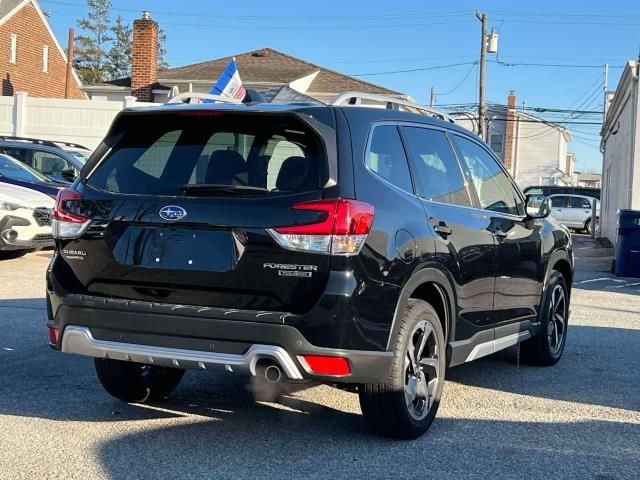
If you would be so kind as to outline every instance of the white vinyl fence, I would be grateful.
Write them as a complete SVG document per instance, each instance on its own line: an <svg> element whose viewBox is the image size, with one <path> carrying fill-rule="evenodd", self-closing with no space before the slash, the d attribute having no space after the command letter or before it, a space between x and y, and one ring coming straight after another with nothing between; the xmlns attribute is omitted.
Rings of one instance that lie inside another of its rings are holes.
<svg viewBox="0 0 640 480"><path fill-rule="evenodd" d="M92 149L96 147L105 135L117 113L126 107L161 105L154 103L147 103L137 102L135 97L126 97L124 101L108 101L57 99L29 97L25 92L18 92L14 97L6 97L0 96L0 136L4 135L28 137L77 143Z"/></svg>

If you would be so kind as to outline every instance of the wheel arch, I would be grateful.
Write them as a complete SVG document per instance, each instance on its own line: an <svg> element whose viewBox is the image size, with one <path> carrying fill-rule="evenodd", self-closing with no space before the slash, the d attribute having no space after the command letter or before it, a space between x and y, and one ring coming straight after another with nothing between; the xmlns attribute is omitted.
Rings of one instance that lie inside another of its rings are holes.
<svg viewBox="0 0 640 480"><path fill-rule="evenodd" d="M447 345L451 339L455 338L455 330L456 306L454 290L449 279L443 271L433 267L420 269L414 273L403 287L396 306L387 344L387 352L393 340L397 335L401 323L397 320L403 313L410 298L424 300L434 307L441 320Z"/></svg>
<svg viewBox="0 0 640 480"><path fill-rule="evenodd" d="M548 284L551 276L554 271L559 272L565 280L568 289L569 295L571 295L572 285L574 273L573 266L569 252L563 249L554 251L550 256L547 265L543 291L541 298L541 303L539 311L540 312L547 293Z"/></svg>
<svg viewBox="0 0 640 480"><path fill-rule="evenodd" d="M573 280L574 273L571 260L570 260L569 253L564 250L557 250L551 254L548 263L545 279L545 288L553 271L557 271L563 275L569 289L571 289Z"/></svg>

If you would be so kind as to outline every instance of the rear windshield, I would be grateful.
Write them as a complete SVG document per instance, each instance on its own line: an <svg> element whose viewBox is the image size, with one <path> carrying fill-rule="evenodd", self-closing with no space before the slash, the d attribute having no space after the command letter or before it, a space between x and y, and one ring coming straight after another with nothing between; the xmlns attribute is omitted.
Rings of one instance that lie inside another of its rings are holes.
<svg viewBox="0 0 640 480"><path fill-rule="evenodd" d="M87 180L88 185L116 193L166 195L185 195L198 190L198 186L229 186L221 190L227 193L233 190L251 189L265 193L300 192L319 189L327 175L326 155L319 137L304 123L292 116L258 115L245 115L200 111L186 111L168 114L146 115L122 115L114 126L105 142L110 147L110 151Z"/></svg>

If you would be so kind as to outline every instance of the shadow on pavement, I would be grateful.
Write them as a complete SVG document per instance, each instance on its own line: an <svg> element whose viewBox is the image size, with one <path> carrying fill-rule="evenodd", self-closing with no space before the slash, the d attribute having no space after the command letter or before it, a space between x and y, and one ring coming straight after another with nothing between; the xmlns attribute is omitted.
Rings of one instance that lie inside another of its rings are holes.
<svg viewBox="0 0 640 480"><path fill-rule="evenodd" d="M96 449L102 466L111 478L130 478L131 467L151 477L190 478L386 478L392 475L396 478L563 478L607 479L633 478L640 470L640 460L637 455L640 426L632 424L592 420L583 422L547 423L470 419L437 418L427 435L415 441L396 441L373 436L364 430L359 416L299 400L284 399L283 403L292 410L282 410L270 405L256 405L250 408L222 406L213 403L198 405L191 411L205 417L163 428L148 428L105 441Z"/></svg>
<svg viewBox="0 0 640 480"><path fill-rule="evenodd" d="M519 394L585 404L617 408L640 412L640 358L628 354L637 350L640 343L640 330L570 325L567 338L567 346L561 360L554 367L541 367L521 364L518 371L515 347L449 370L447 380L474 386Z"/></svg>

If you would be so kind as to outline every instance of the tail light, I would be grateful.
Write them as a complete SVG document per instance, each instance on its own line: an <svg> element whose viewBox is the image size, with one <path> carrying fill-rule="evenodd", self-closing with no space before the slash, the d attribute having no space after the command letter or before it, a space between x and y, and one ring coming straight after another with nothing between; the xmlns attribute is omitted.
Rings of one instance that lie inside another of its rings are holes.
<svg viewBox="0 0 640 480"><path fill-rule="evenodd" d="M343 255L355 255L359 253L371 228L374 216L374 207L364 202L344 199L323 200L297 203L292 206L293 210L304 210L317 212L322 214L318 220L312 223L278 227L267 230L282 247L292 250L326 254Z"/></svg>
<svg viewBox="0 0 640 480"><path fill-rule="evenodd" d="M54 346L57 345L59 336L59 331L57 328L53 327L49 327L49 344Z"/></svg>
<svg viewBox="0 0 640 480"><path fill-rule="evenodd" d="M71 239L80 237L84 232L90 223L90 219L78 213L77 212L79 204L84 198L81 194L71 189L59 190L57 197L53 213L53 237L59 239Z"/></svg>

